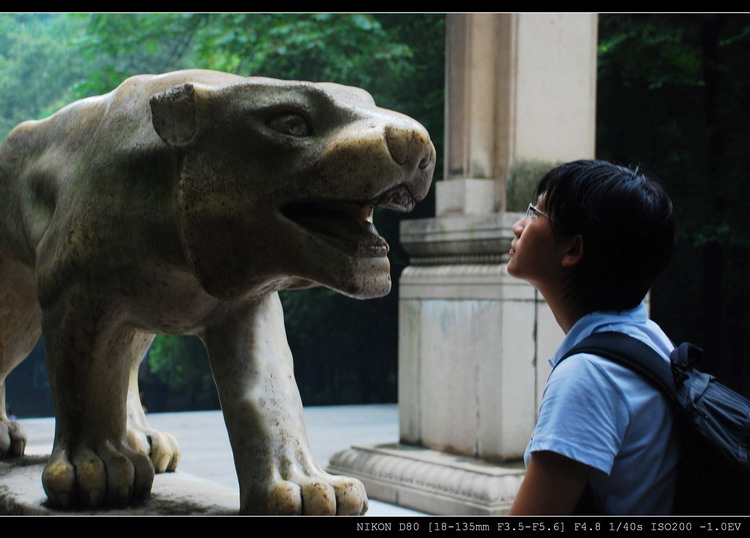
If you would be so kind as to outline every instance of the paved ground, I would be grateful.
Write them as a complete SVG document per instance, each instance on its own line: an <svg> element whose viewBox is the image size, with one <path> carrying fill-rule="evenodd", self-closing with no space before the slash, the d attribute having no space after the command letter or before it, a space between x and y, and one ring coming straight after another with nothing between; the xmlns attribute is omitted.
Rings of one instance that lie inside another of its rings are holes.
<svg viewBox="0 0 750 538"><path fill-rule="evenodd" d="M222 416L219 411L148 414L150 424L156 429L168 431L176 435L181 446L182 454L179 471L214 481L219 484L238 491L237 481L231 451ZM314 455L319 463L325 466L333 454L354 444L367 443L387 443L398 441L398 413L396 404L380 405L315 407L305 408L309 440ZM31 454L50 454L54 432L54 418L21 420L27 432L29 441L27 452ZM371 499L368 515L414 515L419 513Z"/></svg>

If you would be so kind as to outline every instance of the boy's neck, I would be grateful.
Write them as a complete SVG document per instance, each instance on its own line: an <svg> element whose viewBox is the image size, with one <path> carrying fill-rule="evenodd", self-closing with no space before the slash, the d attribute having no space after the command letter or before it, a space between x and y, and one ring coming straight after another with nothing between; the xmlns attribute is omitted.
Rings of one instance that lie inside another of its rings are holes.
<svg viewBox="0 0 750 538"><path fill-rule="evenodd" d="M540 293L544 298L551 310L557 323L566 335L577 321L588 313L576 307L564 300L563 296L562 289L543 289L539 288Z"/></svg>

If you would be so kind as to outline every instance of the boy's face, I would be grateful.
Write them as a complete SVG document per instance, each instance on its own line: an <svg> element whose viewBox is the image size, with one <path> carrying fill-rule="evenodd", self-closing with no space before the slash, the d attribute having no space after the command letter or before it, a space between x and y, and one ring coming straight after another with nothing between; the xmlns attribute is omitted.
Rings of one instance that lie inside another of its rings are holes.
<svg viewBox="0 0 750 538"><path fill-rule="evenodd" d="M549 285L560 282L563 268L561 262L564 251L560 243L556 240L549 217L545 215L544 200L544 193L539 198L537 204L530 209L527 214L516 222L513 227L515 238L512 242L509 253L510 259L507 267L508 273L515 277L523 279L541 289L545 288Z"/></svg>

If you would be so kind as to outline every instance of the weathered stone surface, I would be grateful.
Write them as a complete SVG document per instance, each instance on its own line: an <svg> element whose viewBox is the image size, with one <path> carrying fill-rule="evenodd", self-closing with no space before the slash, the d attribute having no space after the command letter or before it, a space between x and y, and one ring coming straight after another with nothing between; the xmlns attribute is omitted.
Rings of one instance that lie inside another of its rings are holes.
<svg viewBox="0 0 750 538"><path fill-rule="evenodd" d="M244 513L363 513L368 503L360 481L326 474L310 454L277 291L323 285L358 299L386 295L391 286L387 244L371 223L375 206L407 211L427 194L435 162L434 149L424 128L409 117L378 108L366 91L338 85L250 78L209 71L194 70L130 78L109 94L76 102L43 121L25 122L12 131L0 150L0 382L28 353L43 331L57 421L54 449L42 477L51 507L116 506L140 502L148 496L156 472L175 470L181 453L173 436L150 428L138 398L137 367L155 334L198 334L207 346L234 453ZM0 406L0 456L21 454L26 437Z"/></svg>
<svg viewBox="0 0 750 538"><path fill-rule="evenodd" d="M328 467L331 472L344 472L355 476L362 480L373 497L391 503L435 514L470 515L494 515L507 514L524 474L523 462L495 464L476 458L460 456L416 446L395 443L375 445L357 445L334 455Z"/></svg>
<svg viewBox="0 0 750 538"><path fill-rule="evenodd" d="M239 497L235 491L189 474L177 472L160 474L155 478L151 494L146 501L129 507L90 509L79 508L71 512L78 515L92 514L103 515L211 515L236 514L239 508ZM60 510L50 506L42 487L41 476L49 456L30 456L20 457L0 461L0 515L52 515L71 514L70 510Z"/></svg>

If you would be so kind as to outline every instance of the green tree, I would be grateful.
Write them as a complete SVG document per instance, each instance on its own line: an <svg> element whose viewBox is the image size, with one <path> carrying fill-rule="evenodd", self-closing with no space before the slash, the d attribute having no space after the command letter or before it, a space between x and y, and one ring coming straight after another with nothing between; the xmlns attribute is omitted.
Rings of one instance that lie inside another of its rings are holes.
<svg viewBox="0 0 750 538"><path fill-rule="evenodd" d="M148 14L97 14L85 15L85 30L77 37L76 46L92 67L85 78L75 87L79 98L105 93L113 89L130 76L147 73L160 73L192 67L201 67L195 63L196 34L205 16L189 14Z"/></svg>
<svg viewBox="0 0 750 538"><path fill-rule="evenodd" d="M85 20L73 17L33 14L0 14L0 140L4 139L7 134L14 126L23 121L47 116L74 99L75 87L85 76L84 60L69 36L79 34L84 28Z"/></svg>
<svg viewBox="0 0 750 538"><path fill-rule="evenodd" d="M242 75L318 81L330 81L362 87L371 92L380 106L397 109L415 117L433 132L442 127L444 40L444 15L305 14L246 14L101 14L89 16L86 31L77 41L83 54L92 62L108 59L89 74L86 83L78 86L81 97L109 91L130 75L192 67L229 71Z"/></svg>
<svg viewBox="0 0 750 538"><path fill-rule="evenodd" d="M176 393L187 395L187 399L181 404L181 408L192 409L207 407L216 407L218 403L211 373L206 357L205 348L200 340L193 336L182 336L162 335L157 337L148 352L145 368L154 379L149 376L142 378L140 384L143 395L143 401L146 408L155 407L161 410L164 406L164 399L151 393L165 387Z"/></svg>
<svg viewBox="0 0 750 538"><path fill-rule="evenodd" d="M678 212L678 246L672 266L653 290L653 314L675 339L696 341L707 349L708 367L737 386L744 378L744 389L750 389L750 378L743 365L748 362L747 344L750 286L747 280L750 245L750 216L746 208L750 154L746 149L750 126L750 74L746 68L750 59L750 17L743 15L708 14L704 15L600 15L597 155L628 164L644 164L662 179L673 198Z"/></svg>

